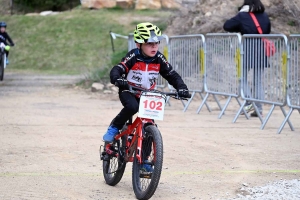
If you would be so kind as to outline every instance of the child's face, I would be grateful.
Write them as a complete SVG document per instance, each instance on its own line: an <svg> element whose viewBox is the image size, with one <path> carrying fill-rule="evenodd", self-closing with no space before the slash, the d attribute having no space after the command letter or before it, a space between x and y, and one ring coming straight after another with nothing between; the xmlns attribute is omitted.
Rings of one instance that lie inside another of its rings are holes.
<svg viewBox="0 0 300 200"><path fill-rule="evenodd" d="M146 56L153 57L155 56L158 50L159 44L159 42L152 42L150 43L145 43L141 45L138 46L138 48L141 48L143 52Z"/></svg>
<svg viewBox="0 0 300 200"><path fill-rule="evenodd" d="M0 31L3 32L5 32L6 28L4 27L0 27Z"/></svg>

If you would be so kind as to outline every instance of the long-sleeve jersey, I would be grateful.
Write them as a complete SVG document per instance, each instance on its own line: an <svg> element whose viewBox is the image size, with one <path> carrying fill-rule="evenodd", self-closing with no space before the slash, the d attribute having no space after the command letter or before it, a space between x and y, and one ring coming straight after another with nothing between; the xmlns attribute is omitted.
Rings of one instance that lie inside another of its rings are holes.
<svg viewBox="0 0 300 200"><path fill-rule="evenodd" d="M168 81L168 83L176 89L188 89L181 77L173 68L164 56L163 54L158 51L154 57L147 57L143 56L138 48L137 48L128 52L124 58L122 58L121 62L117 65L112 68L110 72L110 79L112 84L115 84L116 80L124 74L129 83L134 86L139 87L146 89L154 89L156 85L156 81L158 78L159 74Z"/></svg>
<svg viewBox="0 0 300 200"><path fill-rule="evenodd" d="M3 44L8 45L7 41L8 41L10 46L13 46L14 44L14 43L10 37L7 32L0 32L0 42L5 43Z"/></svg>

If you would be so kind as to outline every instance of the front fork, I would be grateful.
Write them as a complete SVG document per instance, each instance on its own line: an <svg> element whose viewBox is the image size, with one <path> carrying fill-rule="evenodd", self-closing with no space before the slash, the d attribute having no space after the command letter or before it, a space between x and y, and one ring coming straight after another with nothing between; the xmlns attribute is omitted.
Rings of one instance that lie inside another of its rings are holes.
<svg viewBox="0 0 300 200"><path fill-rule="evenodd" d="M142 144L144 133L145 129L144 131L144 126L142 125L143 126L139 126L137 132L138 133L137 136L137 140L136 155L137 160L139 164L142 164Z"/></svg>
<svg viewBox="0 0 300 200"><path fill-rule="evenodd" d="M155 125L154 121L152 120L146 119L148 120L143 120L143 121L142 125L138 127L138 132L137 130L138 136L137 140L136 157L139 164L143 164L144 161L143 160L144 158L144 160L147 159L142 157L142 144L143 140L145 137L146 132L145 129L148 125Z"/></svg>

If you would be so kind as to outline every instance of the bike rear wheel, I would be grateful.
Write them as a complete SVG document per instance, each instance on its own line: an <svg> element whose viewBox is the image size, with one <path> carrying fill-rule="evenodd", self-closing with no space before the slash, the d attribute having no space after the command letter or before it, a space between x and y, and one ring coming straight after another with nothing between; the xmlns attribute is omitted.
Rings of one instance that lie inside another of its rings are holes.
<svg viewBox="0 0 300 200"><path fill-rule="evenodd" d="M125 143L125 137L121 137L123 138L118 141L113 143L110 149L116 153L118 154L116 155L110 155L106 154L104 157L106 158L103 161L103 173L105 181L108 185L114 186L119 183L122 178L123 175L126 167L126 162L124 161Z"/></svg>
<svg viewBox="0 0 300 200"><path fill-rule="evenodd" d="M4 77L4 68L5 62L4 55L5 57L4 53L2 56L1 54L0 62L1 60L0 65L0 81L2 81Z"/></svg>
<svg viewBox="0 0 300 200"><path fill-rule="evenodd" d="M136 156L134 159L132 170L132 181L134 192L137 198L137 199L144 200L151 198L156 190L158 184L160 179L163 161L163 142L161 134L157 127L153 125L150 125L145 128L145 134L143 139L142 148L142 164L138 163ZM152 168L152 172L145 172L141 167L145 160L147 160L147 164L151 163Z"/></svg>

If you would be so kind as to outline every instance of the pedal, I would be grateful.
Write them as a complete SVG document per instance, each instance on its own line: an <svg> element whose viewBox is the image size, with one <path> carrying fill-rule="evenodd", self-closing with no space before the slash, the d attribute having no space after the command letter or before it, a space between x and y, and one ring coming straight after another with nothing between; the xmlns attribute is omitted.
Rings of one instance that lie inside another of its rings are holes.
<svg viewBox="0 0 300 200"><path fill-rule="evenodd" d="M100 160L107 161L111 158L109 156L104 150L104 146L102 145L100 145L99 154L100 152Z"/></svg>
<svg viewBox="0 0 300 200"><path fill-rule="evenodd" d="M109 161L110 160L110 156L105 152L102 152L101 156L101 160L105 161Z"/></svg>
<svg viewBox="0 0 300 200"><path fill-rule="evenodd" d="M111 144L107 144L105 147L105 151L104 152L109 156L118 157L118 154L114 148Z"/></svg>

